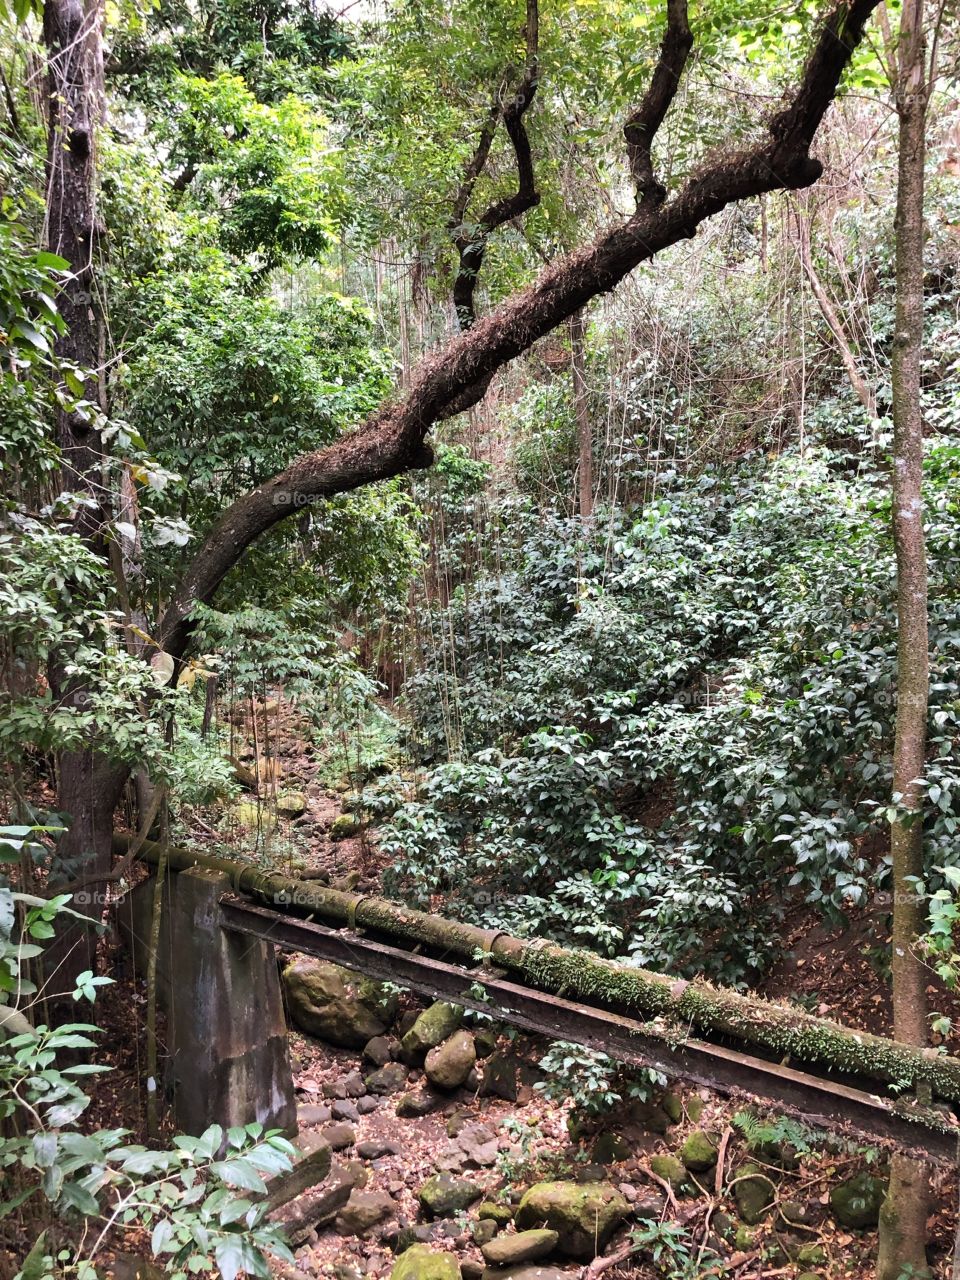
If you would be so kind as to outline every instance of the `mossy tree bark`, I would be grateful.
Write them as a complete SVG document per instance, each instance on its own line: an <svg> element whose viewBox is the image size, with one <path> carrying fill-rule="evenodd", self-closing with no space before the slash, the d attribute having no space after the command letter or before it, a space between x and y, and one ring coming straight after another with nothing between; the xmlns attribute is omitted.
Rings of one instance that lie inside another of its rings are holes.
<svg viewBox="0 0 960 1280"><path fill-rule="evenodd" d="M101 239L97 179L97 139L104 115L103 18L100 0L48 0L43 8L48 139L45 228L47 248L70 262L71 273L60 292L57 305L68 328L55 346L58 358L81 371L86 399L102 403L99 369L103 362L103 318L96 271ZM83 861L85 871L109 871L113 814L123 783L123 776L92 747L61 752L58 759L58 808L71 816L69 828L59 843L58 852L67 868ZM89 546L106 559L105 525L111 514L100 432L88 415L56 408L56 432L60 450L62 488L82 495L73 527ZM63 928L43 960L48 974L56 974L56 988L71 990L74 975L95 965L96 936L83 928ZM49 678L55 697L65 704L82 708L87 691L68 675L70 653L61 653L50 663ZM81 909L94 916L102 897L102 885L92 883Z"/></svg>
<svg viewBox="0 0 960 1280"><path fill-rule="evenodd" d="M892 991L895 1038L909 1044L923 1046L928 1036L925 967L916 949L924 926L924 910L915 882L923 876L923 777L925 766L929 683L927 577L922 498L923 432L920 395L923 324L923 217L926 109L928 100L923 0L904 0L894 87L899 121L899 151L896 220L896 315L892 358L893 456L893 526L897 563L897 610L898 632L896 729L893 786L897 816L890 826L894 899L892 939ZM919 1275L926 1266L926 1222L929 1198L929 1176L923 1164L899 1153L892 1161L889 1186L882 1212L878 1280L898 1280L907 1268Z"/></svg>

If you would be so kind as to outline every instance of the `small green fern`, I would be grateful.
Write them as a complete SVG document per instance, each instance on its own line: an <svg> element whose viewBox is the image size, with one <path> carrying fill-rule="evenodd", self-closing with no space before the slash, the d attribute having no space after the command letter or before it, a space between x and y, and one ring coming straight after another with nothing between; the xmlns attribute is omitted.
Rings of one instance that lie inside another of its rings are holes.
<svg viewBox="0 0 960 1280"><path fill-rule="evenodd" d="M828 1135L785 1116L761 1116L751 1109L744 1109L735 1114L732 1120L733 1125L740 1131L751 1150L757 1151L773 1145L788 1144L798 1155L812 1152L822 1145Z"/></svg>

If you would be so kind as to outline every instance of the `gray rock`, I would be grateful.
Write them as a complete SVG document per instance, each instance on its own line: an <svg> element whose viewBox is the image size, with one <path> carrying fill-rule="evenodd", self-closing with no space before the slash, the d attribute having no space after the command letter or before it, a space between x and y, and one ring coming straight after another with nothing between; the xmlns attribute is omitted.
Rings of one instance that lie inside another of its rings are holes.
<svg viewBox="0 0 960 1280"><path fill-rule="evenodd" d="M361 1115L367 1115L377 1110L380 1104L380 1099L369 1095L366 1095L356 1100L357 1111Z"/></svg>
<svg viewBox="0 0 960 1280"><path fill-rule="evenodd" d="M467 1165L479 1168L491 1167L496 1163L498 1152L498 1139L494 1131L487 1126L479 1123L468 1123L457 1131L456 1140L466 1159Z"/></svg>
<svg viewBox="0 0 960 1280"><path fill-rule="evenodd" d="M650 1195L644 1195L635 1199L631 1206L634 1217L642 1221L660 1221L663 1216L666 1202L664 1196Z"/></svg>
<svg viewBox="0 0 960 1280"><path fill-rule="evenodd" d="M356 1099L363 1096L367 1091L363 1077L359 1071L354 1071L344 1078L343 1082L346 1096L348 1098Z"/></svg>
<svg viewBox="0 0 960 1280"><path fill-rule="evenodd" d="M670 1117L661 1105L647 1101L635 1101L629 1111L630 1118L645 1131L662 1135L666 1134L671 1122Z"/></svg>
<svg viewBox="0 0 960 1280"><path fill-rule="evenodd" d="M387 1096L404 1091L407 1084L407 1068L400 1062L389 1062L366 1077L365 1083L367 1091L371 1094L382 1096Z"/></svg>
<svg viewBox="0 0 960 1280"><path fill-rule="evenodd" d="M301 1131L296 1141L296 1145L305 1156L311 1155L322 1148L327 1148L329 1145L321 1133L315 1130L311 1131Z"/></svg>
<svg viewBox="0 0 960 1280"><path fill-rule="evenodd" d="M272 1215L273 1220L283 1227L289 1244L294 1247L303 1243L313 1231L333 1221L337 1213L348 1200L355 1186L355 1179L352 1169L339 1163L335 1163L325 1182L277 1209Z"/></svg>
<svg viewBox="0 0 960 1280"><path fill-rule="evenodd" d="M304 1104L297 1107L297 1117L299 1129L309 1128L329 1122L332 1117L331 1109L327 1106L314 1104Z"/></svg>
<svg viewBox="0 0 960 1280"><path fill-rule="evenodd" d="M356 1103L348 1099L343 1099L334 1101L331 1108L333 1118L337 1120L355 1122L359 1120L359 1112Z"/></svg>
<svg viewBox="0 0 960 1280"><path fill-rule="evenodd" d="M349 1123L339 1123L326 1126L321 1130L320 1135L327 1144L334 1150L339 1151L353 1146L356 1140L356 1132Z"/></svg>
<svg viewBox="0 0 960 1280"><path fill-rule="evenodd" d="M380 1192L360 1192L354 1191L337 1216L335 1223L336 1230L343 1235L361 1235L396 1212L396 1205L390 1196Z"/></svg>
<svg viewBox="0 0 960 1280"><path fill-rule="evenodd" d="M364 1159L375 1160L385 1156L399 1154L400 1148L398 1144L389 1140L380 1138L373 1138L358 1143L356 1147L357 1155Z"/></svg>
<svg viewBox="0 0 960 1280"><path fill-rule="evenodd" d="M395 1050L398 1046L398 1042L391 1037L382 1035L373 1037L364 1047L363 1052L364 1058L376 1067L382 1067L392 1060Z"/></svg>
<svg viewBox="0 0 960 1280"><path fill-rule="evenodd" d="M608 1165L629 1159L633 1154L630 1144L620 1135L608 1130L600 1134L594 1144L592 1152L592 1160L596 1163L602 1165Z"/></svg>
<svg viewBox="0 0 960 1280"><path fill-rule="evenodd" d="M435 1095L426 1092L416 1093L407 1093L401 1096L396 1105L396 1113L399 1118L415 1118L428 1115L439 1109L443 1101Z"/></svg>
<svg viewBox="0 0 960 1280"><path fill-rule="evenodd" d="M506 1268L486 1268L482 1274L481 1280L577 1280L580 1274L579 1270L565 1270L552 1265L537 1263L524 1263Z"/></svg>

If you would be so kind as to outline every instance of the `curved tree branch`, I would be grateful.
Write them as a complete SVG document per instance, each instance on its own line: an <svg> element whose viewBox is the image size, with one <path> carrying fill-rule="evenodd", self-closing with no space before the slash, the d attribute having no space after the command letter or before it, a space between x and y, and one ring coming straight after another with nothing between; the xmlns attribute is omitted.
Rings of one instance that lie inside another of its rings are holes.
<svg viewBox="0 0 960 1280"><path fill-rule="evenodd" d="M652 159L652 144L675 96L693 44L693 36L689 25L686 0L667 0L667 25L661 46L659 59L647 90L639 106L628 118L623 129L631 172L639 205L659 205L666 199L666 188L655 176Z"/></svg>
<svg viewBox="0 0 960 1280"><path fill-rule="evenodd" d="M474 299L475 288L490 235L501 226L539 203L530 145L523 118L535 98L539 74L539 17L538 0L527 0L525 32L526 54L524 69L517 91L504 103L495 102L488 115L459 191L451 224L459 259L453 291L453 299L460 328L464 331L472 327L476 319ZM498 121L501 116L513 149L517 169L518 185L516 193L493 202L472 226L465 221L466 210L476 182L486 163Z"/></svg>
<svg viewBox="0 0 960 1280"><path fill-rule="evenodd" d="M595 241L550 264L534 283L422 361L405 396L382 407L356 432L320 450L300 456L289 467L229 507L205 539L166 610L160 629L163 647L175 657L183 656L191 630L190 615L196 603L210 601L223 578L253 541L299 507L316 500L430 464L433 458L425 437L435 423L478 402L496 371L597 296L610 291L635 267L669 246L693 236L701 223L731 203L779 189L800 189L818 180L823 166L809 155L810 144L836 91L842 74L878 0L839 0L826 18L795 93L770 124L768 138L739 153L723 157L691 177L668 203L641 202L632 218L603 232Z"/></svg>

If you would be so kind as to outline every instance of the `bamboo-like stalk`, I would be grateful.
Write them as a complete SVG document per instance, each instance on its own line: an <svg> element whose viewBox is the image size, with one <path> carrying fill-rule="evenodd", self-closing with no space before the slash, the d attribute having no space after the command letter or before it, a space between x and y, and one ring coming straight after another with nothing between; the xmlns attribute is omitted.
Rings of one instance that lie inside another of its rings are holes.
<svg viewBox="0 0 960 1280"><path fill-rule="evenodd" d="M318 918L329 925L368 928L394 943L427 945L474 962L483 955L539 990L612 1008L646 1021L645 1032L675 1046L691 1035L729 1038L780 1057L877 1082L899 1094L927 1086L937 1098L960 1103L960 1058L855 1030L787 1006L697 980L686 982L539 940L525 940L412 909L380 897L360 895L261 871L253 865L172 847L167 852L167 867L177 872L197 866L224 871L236 892L246 894L273 908ZM162 853L159 844L146 842L139 857L156 866ZM119 853L126 850L130 838L118 835L114 841Z"/></svg>

